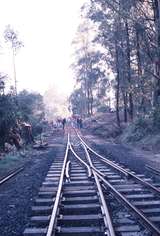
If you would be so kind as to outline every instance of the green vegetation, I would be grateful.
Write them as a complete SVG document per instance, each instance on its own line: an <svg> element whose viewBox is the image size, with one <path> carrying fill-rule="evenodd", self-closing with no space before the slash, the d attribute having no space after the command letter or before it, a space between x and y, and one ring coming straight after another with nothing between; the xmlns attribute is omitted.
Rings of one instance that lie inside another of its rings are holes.
<svg viewBox="0 0 160 236"><path fill-rule="evenodd" d="M158 135L160 132L160 26L160 9L158 0L148 0L144 1L132 0L123 1L125 0L90 0L82 7L81 14L81 22L78 28L73 45L75 49L75 59L72 67L75 75L76 85L74 90L70 98L70 106L73 112L85 116L91 116L99 112L105 112L107 107L114 108L116 112L114 113L117 125L127 141L137 142L151 135Z"/></svg>
<svg viewBox="0 0 160 236"><path fill-rule="evenodd" d="M23 42L19 40L19 36L17 32L13 30L13 29L9 24L4 31L4 36L5 42L9 45L12 52L13 70L13 74L14 86L9 87L9 76L3 73L0 73L0 150L5 152L5 143L9 143L11 146L15 145L18 150L22 147L22 139L24 139L23 142L27 144L30 141L34 142L33 136L32 134L36 135L42 132L42 128L41 127L44 120L44 107L43 98L40 94L36 93L32 93L25 90L18 93L17 90L16 67L15 62L15 58L20 48L23 47Z"/></svg>
<svg viewBox="0 0 160 236"><path fill-rule="evenodd" d="M41 95L37 93L31 93L25 90L24 90L18 94L17 98L18 106L18 110L17 114L19 119L22 121L28 122L32 125L33 131L33 132L35 135L39 133L39 126L42 126L43 124L44 118L45 118L43 98L42 95Z"/></svg>
<svg viewBox="0 0 160 236"><path fill-rule="evenodd" d="M77 106L83 106L83 113L89 116L96 112L98 106L111 105L111 94L113 94L112 101L116 110L117 124L120 126L122 122L132 121L138 117L147 115L155 110L159 109L160 103L160 39L160 13L158 0L150 0L143 1L127 0L129 1L120 0L116 1L112 0L91 0L82 7L81 17L81 23L78 28L76 37L73 43L75 50L75 59L72 67L75 74L75 79L77 83L73 96L81 90L81 104L79 99ZM74 105L75 101L71 98L71 105L75 111ZM119 115L123 110L123 117Z"/></svg>
<svg viewBox="0 0 160 236"><path fill-rule="evenodd" d="M2 159L0 163L1 163L0 168L1 169L8 169L9 166L14 166L15 163L20 159L20 155L16 154L15 156L12 152L12 154L6 154L5 158Z"/></svg>
<svg viewBox="0 0 160 236"><path fill-rule="evenodd" d="M1 150L5 150L5 143L7 142L11 143L10 141L11 131L15 129L16 129L16 138L18 137L17 135L21 136L22 132L22 123L25 122L29 123L32 127L34 134L38 134L39 130L38 132L37 126L41 125L44 119L44 111L43 98L40 94L32 93L25 91L23 91L16 95L10 91L5 93L5 80L3 90L0 90L0 148Z"/></svg>

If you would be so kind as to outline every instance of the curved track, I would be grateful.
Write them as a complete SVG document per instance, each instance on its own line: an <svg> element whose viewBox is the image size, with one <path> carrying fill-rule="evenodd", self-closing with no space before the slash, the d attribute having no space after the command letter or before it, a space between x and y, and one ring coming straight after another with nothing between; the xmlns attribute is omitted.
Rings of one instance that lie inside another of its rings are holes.
<svg viewBox="0 0 160 236"><path fill-rule="evenodd" d="M88 146L78 133L68 134L68 138L64 157L57 158L52 165L40 189L38 197L32 210L33 215L30 226L24 232L24 236L68 236L90 236L88 235L97 236L103 235L116 236L114 235L129 236L141 233L141 235L160 235L160 193L159 186L143 175L137 175L133 172L101 156Z"/></svg>

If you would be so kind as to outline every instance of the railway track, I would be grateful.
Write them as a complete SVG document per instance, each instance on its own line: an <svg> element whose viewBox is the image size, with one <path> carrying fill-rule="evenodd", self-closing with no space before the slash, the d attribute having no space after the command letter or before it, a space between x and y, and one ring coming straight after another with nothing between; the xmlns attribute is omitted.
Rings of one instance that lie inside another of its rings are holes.
<svg viewBox="0 0 160 236"><path fill-rule="evenodd" d="M148 170L152 173L158 176L160 176L160 170L156 168L152 168L154 167L147 165L145 166L147 170Z"/></svg>
<svg viewBox="0 0 160 236"><path fill-rule="evenodd" d="M10 179L15 176L19 173L24 170L24 166L22 166L14 170L10 173L1 179L0 180L0 186L5 183Z"/></svg>
<svg viewBox="0 0 160 236"><path fill-rule="evenodd" d="M91 236L97 236L104 235L113 236L118 235L122 236L145 235L160 235L160 190L159 185L153 182L151 178L147 178L143 175L137 175L128 169L124 168L116 163L104 158L89 147L80 136L78 133L71 136L68 133L68 140L65 155L54 160L54 162L51 166L39 192L38 196L32 209L32 214L30 226L24 230L24 236Z"/></svg>

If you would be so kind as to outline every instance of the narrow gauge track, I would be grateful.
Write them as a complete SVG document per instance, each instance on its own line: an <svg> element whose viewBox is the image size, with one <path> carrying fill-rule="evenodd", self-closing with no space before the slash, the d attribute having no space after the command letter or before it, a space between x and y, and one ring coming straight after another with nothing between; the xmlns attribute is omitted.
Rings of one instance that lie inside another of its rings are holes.
<svg viewBox="0 0 160 236"><path fill-rule="evenodd" d="M33 217L32 215L30 227L24 231L24 236L81 236L96 236L105 235L112 236L116 235L129 236L133 235L138 232L145 232L145 227L154 235L160 235L160 209L159 207L160 201L159 197L160 191L150 179L146 179L144 175L136 175L132 172L104 158L89 147L78 134L77 136L80 141L76 148L71 143L68 134L68 139L65 157L57 158L52 165L39 192L39 197L35 200L35 205L32 209ZM115 200L110 199L109 192L113 193L111 197L115 197L126 206L126 210L122 205L120 208L111 211L111 200L115 204ZM124 218L120 217L121 212ZM127 210L129 207L131 214Z"/></svg>
<svg viewBox="0 0 160 236"><path fill-rule="evenodd" d="M148 228L153 235L160 235L160 207L159 209L160 201L160 185L153 182L151 178L147 178L142 174L138 175L134 172L121 166L120 165L105 158L96 152L86 144L79 134L77 134L82 144L85 148L85 152L89 154L86 155L92 156L93 160L93 166L92 168L100 172L100 173L96 173L101 180L105 186L107 188L122 202L126 205L125 206L131 209L133 214L137 216L139 221L146 227ZM103 178L101 173L105 174Z"/></svg>
<svg viewBox="0 0 160 236"><path fill-rule="evenodd" d="M0 180L0 186L5 183L10 179L19 173L24 170L25 167L23 166L20 167L14 170L7 175L1 179Z"/></svg>
<svg viewBox="0 0 160 236"><path fill-rule="evenodd" d="M158 176L160 176L160 170L151 166L147 165L145 166L147 170L148 170L152 173Z"/></svg>
<svg viewBox="0 0 160 236"><path fill-rule="evenodd" d="M62 236L66 235L71 236L86 236L93 235L91 236L109 235L107 231L111 231L110 235L115 236L114 231L107 207L105 202L103 193L97 177L96 177L94 182L92 178L92 172L89 166L79 158L77 154L76 155L81 161L75 158L73 153L71 150L71 145L68 134L68 141L65 156L64 158L57 158L52 165L39 192L39 196L36 200L35 205L32 209L33 216L31 219L31 227L26 229L24 232L25 236L37 235L42 236L50 236L54 235L58 236ZM100 196L97 192L97 188L101 192Z"/></svg>

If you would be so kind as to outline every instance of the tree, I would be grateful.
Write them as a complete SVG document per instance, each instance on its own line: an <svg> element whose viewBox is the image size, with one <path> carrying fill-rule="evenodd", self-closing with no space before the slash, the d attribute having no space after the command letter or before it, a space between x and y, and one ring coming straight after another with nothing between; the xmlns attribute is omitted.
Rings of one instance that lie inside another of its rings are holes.
<svg viewBox="0 0 160 236"><path fill-rule="evenodd" d="M5 141L6 143L9 136L10 129L16 125L17 117L17 106L15 105L14 98L10 93L5 95L4 91L5 87L5 83L3 83L2 93L0 93L0 149L4 150L5 148Z"/></svg>
<svg viewBox="0 0 160 236"><path fill-rule="evenodd" d="M5 87L6 81L8 77L8 75L3 73L0 73L0 95L4 95L5 93Z"/></svg>
<svg viewBox="0 0 160 236"><path fill-rule="evenodd" d="M115 1L111 0L90 0L90 8L88 12L87 17L92 20L96 24L98 24L98 28L95 40L98 43L107 50L107 66L109 66L114 73L117 84L115 87L116 91L115 95L117 102L117 121L119 124L119 107L124 108L124 121L128 121L128 115L132 121L133 117L140 113L144 114L152 110L152 104L158 104L159 84L159 67L160 63L155 59L158 58L159 46L158 42L159 28L159 0L147 1L130 0L126 1L122 0ZM155 95L153 100L152 92ZM155 69L155 64L158 63Z"/></svg>
<svg viewBox="0 0 160 236"><path fill-rule="evenodd" d="M155 76L154 93L154 99L153 103L155 107L159 105L160 103L160 4L159 0L153 0L153 8L154 16L155 30L156 48L155 65L155 72L156 78Z"/></svg>
<svg viewBox="0 0 160 236"><path fill-rule="evenodd" d="M97 68L106 75L106 70L110 71L114 77L114 86L111 87L115 90L116 109L117 123L120 127L121 122L133 121L136 117L150 115L156 108L157 112L160 104L160 0L147 0L143 1L135 0L89 0L91 1L83 6L82 29L79 33L80 34L79 38L85 35L93 35L92 39L85 40L86 44L78 51L82 52L85 47L85 54L78 54L77 67L77 71L84 71L86 75L93 70L93 66L90 66L91 51L95 55L101 51ZM94 85L93 93L95 97L95 91L98 86L99 76L97 76ZM90 79L93 84L94 78L92 73L90 73ZM110 87L110 83L107 83L105 90ZM101 82L106 79L106 76L102 76ZM88 77L82 80L87 84ZM86 62L83 65L83 70L82 69L82 60ZM80 73L76 76L80 79ZM86 24L89 25L87 29ZM85 90L82 85L82 89Z"/></svg>
<svg viewBox="0 0 160 236"><path fill-rule="evenodd" d="M94 103L100 94L100 92L102 96L102 91L105 87L105 83L101 81L105 81L106 77L105 72L105 68L103 67L105 58L104 57L104 53L100 50L96 50L96 43L92 42L94 38L91 32L94 31L94 27L91 25L89 21L84 18L84 22L78 27L77 36L74 41L74 45L76 49L75 52L75 61L72 66L73 69L75 73L75 77L77 84L78 89L76 89L75 94L73 91L73 96L80 91L81 96L83 94L81 98L83 101L83 107L84 113L85 113L89 116L93 114L93 111ZM75 108L75 103L74 106Z"/></svg>
<svg viewBox="0 0 160 236"><path fill-rule="evenodd" d="M83 89L79 88L81 89L75 89L72 94L71 94L69 98L70 108L69 108L72 113L72 114L76 115L74 114L79 114L81 116L85 116L85 112L84 108L85 102L85 95Z"/></svg>
<svg viewBox="0 0 160 236"><path fill-rule="evenodd" d="M5 142L9 142L10 133L14 128L18 128L19 121L22 121L19 123L25 122L29 122L32 126L34 132L36 130L38 125L42 125L42 122L44 119L45 114L44 111L43 97L39 94L34 93L30 93L25 90L16 95L9 92L10 93L0 93L0 149L5 149ZM18 107L15 101L18 97Z"/></svg>
<svg viewBox="0 0 160 236"><path fill-rule="evenodd" d="M40 94L36 93L31 93L25 90L23 90L17 95L18 101L18 117L23 121L29 122L34 126L38 123L40 123L44 118L44 107L43 98Z"/></svg>
<svg viewBox="0 0 160 236"><path fill-rule="evenodd" d="M11 46L12 52L13 68L14 76L13 74L15 85L15 93L17 96L17 84L16 71L15 58L16 54L21 47L23 47L23 43L18 38L18 33L13 30L10 25L7 25L5 30L4 33L4 37L7 43L8 42L9 42Z"/></svg>

